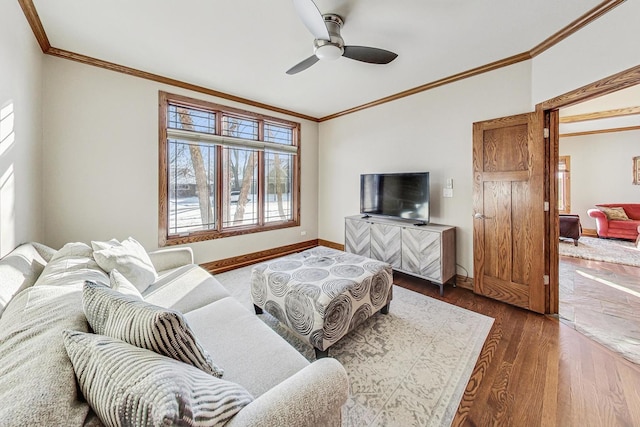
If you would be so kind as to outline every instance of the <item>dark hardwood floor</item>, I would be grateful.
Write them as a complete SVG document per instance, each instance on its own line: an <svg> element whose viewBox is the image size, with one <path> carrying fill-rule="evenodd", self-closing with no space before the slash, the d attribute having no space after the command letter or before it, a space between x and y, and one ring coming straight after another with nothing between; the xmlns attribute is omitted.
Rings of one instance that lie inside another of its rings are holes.
<svg viewBox="0 0 640 427"><path fill-rule="evenodd" d="M460 404L452 425L461 426L640 426L640 367L628 361L553 317L536 314L474 294L468 289L446 287L444 297L440 297L438 287L420 279L394 272L394 283L423 294L494 318L495 322L484 346Z"/></svg>

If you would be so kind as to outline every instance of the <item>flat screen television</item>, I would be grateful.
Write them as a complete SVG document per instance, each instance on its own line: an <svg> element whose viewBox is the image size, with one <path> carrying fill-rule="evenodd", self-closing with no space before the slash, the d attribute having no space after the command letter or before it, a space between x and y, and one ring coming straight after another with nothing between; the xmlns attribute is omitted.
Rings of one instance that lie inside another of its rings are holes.
<svg viewBox="0 0 640 427"><path fill-rule="evenodd" d="M413 220L420 224L427 224L430 218L429 203L429 172L415 172L413 173L394 173L362 174L360 181L360 213L366 216L382 216Z"/></svg>

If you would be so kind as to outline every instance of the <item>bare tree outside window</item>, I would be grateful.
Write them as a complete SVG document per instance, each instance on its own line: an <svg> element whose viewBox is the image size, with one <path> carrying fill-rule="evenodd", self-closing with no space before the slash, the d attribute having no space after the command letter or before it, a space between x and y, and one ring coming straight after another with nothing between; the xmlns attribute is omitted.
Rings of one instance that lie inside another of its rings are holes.
<svg viewBox="0 0 640 427"><path fill-rule="evenodd" d="M299 225L298 193L299 177L298 156L299 124L180 96L161 92L160 115L162 121L160 153L166 167L160 169L160 244L183 243Z"/></svg>
<svg viewBox="0 0 640 427"><path fill-rule="evenodd" d="M202 154L198 146L193 145L189 145L189 149L191 157L195 178L196 190L199 201L200 213L203 225L208 223L213 216L210 200L210 188ZM178 107L177 111L179 119L183 129L194 131L192 119L187 109Z"/></svg>

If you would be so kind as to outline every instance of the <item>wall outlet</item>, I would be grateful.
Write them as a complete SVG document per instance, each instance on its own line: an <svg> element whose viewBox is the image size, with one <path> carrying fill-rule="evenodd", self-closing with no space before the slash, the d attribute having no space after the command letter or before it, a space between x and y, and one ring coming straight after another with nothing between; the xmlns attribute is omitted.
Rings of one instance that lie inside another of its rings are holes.
<svg viewBox="0 0 640 427"><path fill-rule="evenodd" d="M304 230L300 232L301 237L302 236L304 236L308 233Z"/></svg>
<svg viewBox="0 0 640 427"><path fill-rule="evenodd" d="M451 188L444 188L443 191L443 197L446 198L452 198L453 196L453 189Z"/></svg>

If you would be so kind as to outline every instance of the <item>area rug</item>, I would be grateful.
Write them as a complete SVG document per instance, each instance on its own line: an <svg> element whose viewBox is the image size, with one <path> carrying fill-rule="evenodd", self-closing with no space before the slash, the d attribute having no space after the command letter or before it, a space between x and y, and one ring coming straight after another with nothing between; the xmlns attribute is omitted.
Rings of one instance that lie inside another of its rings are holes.
<svg viewBox="0 0 640 427"><path fill-rule="evenodd" d="M591 260L622 264L640 267L640 249L636 248L634 242L624 240L581 237L578 242L578 246L574 246L573 240L561 240L559 244L559 251L560 255Z"/></svg>
<svg viewBox="0 0 640 427"><path fill-rule="evenodd" d="M350 384L350 395L343 409L343 426L450 426L481 350L493 323L493 319L449 304L394 285L394 294L389 315L376 314L330 348L330 356L340 361L347 371ZM250 266L214 276L244 305L253 311L250 297ZM258 316L268 325L287 340L310 361L316 360L312 347L294 336L273 317L266 313Z"/></svg>

